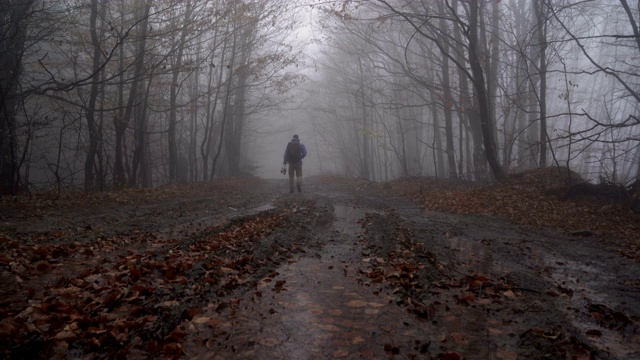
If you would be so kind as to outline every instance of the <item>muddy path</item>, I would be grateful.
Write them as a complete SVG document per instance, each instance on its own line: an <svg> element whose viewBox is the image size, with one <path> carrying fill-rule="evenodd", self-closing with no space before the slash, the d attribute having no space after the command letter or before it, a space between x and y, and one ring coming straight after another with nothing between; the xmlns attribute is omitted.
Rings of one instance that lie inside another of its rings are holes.
<svg viewBox="0 0 640 360"><path fill-rule="evenodd" d="M421 211L419 204L359 187L340 186L310 179L301 194L288 195L285 181L270 181L232 198L198 196L134 206L117 213L105 205L98 213L82 209L54 212L36 226L28 226L29 216L14 215L3 218L7 235L33 242L29 246L8 241L2 243L2 314L5 318L0 329L0 348L7 357L75 358L120 356L143 358L162 356L207 359L387 359L640 359L640 267L601 240L523 228L492 217L459 216ZM36 272L43 260L32 254L31 265L10 260L19 252L37 254L47 235L57 231L65 233L54 241L61 249L43 271ZM91 254L75 255L70 242L91 244ZM118 291L105 286L117 282Z"/></svg>
<svg viewBox="0 0 640 360"><path fill-rule="evenodd" d="M640 307L640 268L597 239L573 237L555 233L522 228L494 218L459 216L421 211L418 205L396 198L386 198L366 191L340 192L316 184L301 196L277 198L277 204L284 209L312 203L321 209L313 209L311 216L327 216L323 212L332 213L332 221L306 231L300 245L309 242L317 247L290 259L258 283L259 299L253 293L232 315L216 314L211 318L226 325L223 340L211 348L215 358L408 358L438 358L459 355L464 358L527 359L571 358L626 359L640 357L640 333L637 326ZM212 356L211 352L195 351L192 355Z"/></svg>

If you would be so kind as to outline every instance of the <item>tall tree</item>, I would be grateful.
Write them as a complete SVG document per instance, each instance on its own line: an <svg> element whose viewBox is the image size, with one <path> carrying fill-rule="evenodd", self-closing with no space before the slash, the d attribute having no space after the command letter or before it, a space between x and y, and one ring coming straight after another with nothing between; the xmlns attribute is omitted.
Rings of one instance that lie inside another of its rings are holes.
<svg viewBox="0 0 640 360"><path fill-rule="evenodd" d="M547 167L547 146L548 142L547 125L546 92L547 94L547 56L546 52L547 46L547 8L544 1L533 1L534 10L537 23L537 48L539 49L537 69L540 79L538 100L540 120L540 132L539 137L540 141L539 162L540 167Z"/></svg>
<svg viewBox="0 0 640 360"><path fill-rule="evenodd" d="M124 118L121 120L123 124L129 124L132 115L137 111L136 116L135 135L136 143L133 162L134 168L130 175L129 182L129 186L136 186L138 182L137 169L142 159L144 148L144 118L140 113L140 105L144 104L142 88L143 84L142 77L144 71L149 15L151 7L151 2L140 0L139 4L141 4L138 11L140 20L139 25L139 34L137 40L137 46L134 65L134 74L129 92L129 95L125 110Z"/></svg>
<svg viewBox="0 0 640 360"><path fill-rule="evenodd" d="M179 76L182 70L182 64L186 38L189 30L189 25L192 13L192 5L191 0L187 0L184 15L183 23L181 29L180 37L177 48L177 53L175 61L172 67L172 79L170 87L169 122L168 123L168 141L169 163L169 181L174 183L177 179L178 167L178 150L176 141L177 105L177 99L179 86L178 81Z"/></svg>
<svg viewBox="0 0 640 360"><path fill-rule="evenodd" d="M0 9L0 135L0 194L15 193L18 189L17 179L18 175L17 158L18 147L16 129L16 111L20 102L20 84L19 80L23 71L22 59L24 54L26 42L26 32L32 8L36 1L25 1L23 2L0 2Z"/></svg>
<svg viewBox="0 0 640 360"><path fill-rule="evenodd" d="M441 81L443 94L442 104L445 118L446 151L448 162L448 170L449 178L453 179L457 178L454 143L453 138L453 121L452 110L454 103L451 87L450 79L449 58L450 48L448 35L444 35L442 38L441 55L442 67ZM449 30L444 19L446 15L443 4L439 1L438 6L440 15L439 28L441 34L448 34Z"/></svg>
<svg viewBox="0 0 640 360"><path fill-rule="evenodd" d="M101 173L95 174L94 171L95 163L98 150L100 135L95 116L97 110L96 107L101 74L100 69L103 62L100 37L97 27L97 20L99 16L104 19L106 10L105 1L93 0L91 2L90 27L91 42L93 49L93 58L92 73L88 106L85 109L89 139L89 146L87 150L84 171L84 187L86 191L91 190L95 187L95 180L96 175L102 177Z"/></svg>
<svg viewBox="0 0 640 360"><path fill-rule="evenodd" d="M479 36L478 37L479 6L478 2L471 1L469 5L469 33L468 37L469 47L469 61L473 77L472 81L478 102L480 118L480 125L482 130L485 153L488 162L494 176L498 180L503 180L506 176L504 170L499 162L496 144L493 134L493 120L490 113L489 102L484 73L482 66L480 55Z"/></svg>

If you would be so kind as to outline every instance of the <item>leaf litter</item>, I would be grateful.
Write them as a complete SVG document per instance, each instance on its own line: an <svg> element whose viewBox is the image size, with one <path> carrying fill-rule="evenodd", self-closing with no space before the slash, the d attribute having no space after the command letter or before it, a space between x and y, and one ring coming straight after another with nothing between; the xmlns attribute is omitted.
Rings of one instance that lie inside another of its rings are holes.
<svg viewBox="0 0 640 360"><path fill-rule="evenodd" d="M188 357L229 351L252 357L268 348L281 354L293 337L282 324L265 334L248 335L239 330L260 328L274 318L292 321L292 314L304 314L298 329L309 354L321 357L376 356L410 358L471 358L484 355L502 359L535 358L539 356L616 358L614 353L632 354L634 347L620 347L614 342L638 339L638 315L626 306L604 301L572 279L558 276L566 261L538 268L531 262L533 274L547 280L540 288L514 278L506 265L479 267L486 255L480 245L497 252L506 247L526 254L531 246L515 237L465 235L479 242L474 253L457 252L446 244L463 233L454 217L417 215L428 223L427 227L404 211L394 210L394 202L381 204L380 194L369 196L363 183L315 179L319 194L327 187L356 192L349 206L380 209L358 215L359 233L349 235L327 232L335 199L326 194L297 199L274 197L274 187L252 179L204 186L169 187L155 191L112 193L93 196L66 195L68 200L59 210L54 199L43 196L30 201L1 201L11 225L0 231L1 306L0 311L0 354L13 357L65 357L86 354L138 357ZM447 191L422 196L422 208L459 212L500 213L499 207L507 207L510 220L517 221L520 206L486 205L497 199L487 200L472 189L465 195ZM336 252L353 254L352 260L323 260L323 267L303 276L298 274L314 256L333 258L326 246L341 238L337 243L352 243L352 249L340 248ZM316 299L308 292L313 274L330 274L327 287L312 286L327 297ZM241 212L267 199L276 205L256 215L242 216ZM97 204L102 204L101 216L77 216ZM575 326L556 322L551 316L580 318ZM392 189L407 192L414 185L399 180ZM556 311L546 314L558 300L571 314ZM371 334L393 335L393 342L379 341ZM29 228L28 222L50 215L42 224ZM546 225L548 220L538 218L532 225ZM504 189L511 201L520 202L514 194ZM447 197L464 208L447 205ZM559 214L544 205L541 211ZM124 208L125 216L111 215ZM607 233L594 225L592 231ZM261 189L252 193L240 189ZM485 226L472 222L464 226ZM66 220L71 226L58 226ZM123 219L134 213L134 220Z"/></svg>

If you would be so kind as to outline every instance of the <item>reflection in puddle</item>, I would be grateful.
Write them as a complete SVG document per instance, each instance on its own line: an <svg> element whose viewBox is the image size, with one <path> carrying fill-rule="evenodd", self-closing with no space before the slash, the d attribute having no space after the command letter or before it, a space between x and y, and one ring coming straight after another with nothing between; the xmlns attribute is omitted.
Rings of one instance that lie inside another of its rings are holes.
<svg viewBox="0 0 640 360"><path fill-rule="evenodd" d="M612 321L607 322L607 312L593 311L589 308L600 307L610 310L618 307L618 299L610 299L606 289L616 283L615 277L609 272L592 264L589 260L576 261L545 254L544 258L545 264L545 270L553 281L561 288L572 292L568 295L563 293L562 298L568 305L562 308L574 327L582 334L597 334L597 336L587 336L588 343L596 348L607 349L612 355L630 358L640 354L640 337L636 334L627 334L623 331L616 331L615 328L624 327L623 323ZM618 313L620 317L625 317L624 313Z"/></svg>
<svg viewBox="0 0 640 360"><path fill-rule="evenodd" d="M415 349L428 338L420 331L424 326L406 314L402 308L394 304L388 294L376 293L372 288L359 285L356 280L358 266L363 263L356 235L361 229L358 222L365 214L366 210L345 206L336 206L334 226L327 235L328 243L318 257L304 257L279 268L272 275L259 282L256 291L261 296L242 300L241 311L219 322L225 325L220 327L227 334L224 340L216 344L213 358L296 359L373 358L388 358L395 349Z"/></svg>
<svg viewBox="0 0 640 360"><path fill-rule="evenodd" d="M395 305L387 295L380 294L374 295L372 289L358 285L355 278L358 264L363 262L357 243L357 233L362 229L358 222L368 210L349 206L336 205L335 209L334 236L323 250L320 258L303 258L278 270L279 275L265 285L264 293L272 296L263 299L261 306L271 306L274 312L268 321L262 324L262 331L267 337L281 334L277 346L262 348L267 358L271 354L280 358L295 359L316 359L345 357L354 358L386 358L384 344L415 346L416 332L408 331L407 327L416 322L404 314L403 310ZM285 282L282 291L274 292L272 283Z"/></svg>
<svg viewBox="0 0 640 360"><path fill-rule="evenodd" d="M615 358L632 358L640 353L640 336L629 326L626 331L620 329L625 326L623 321L616 321L616 317L626 319L628 314L618 309L624 308L624 300L612 297L609 293L615 288L617 280L611 271L593 259L573 260L553 254L547 249L530 246L523 243L511 248L517 254L514 259L520 259L520 263L511 263L498 253L495 248L475 239L463 235L446 238L448 247L455 253L449 264L471 276L471 272L497 279L511 273L533 269L539 269L540 284L544 284L541 290L544 301L560 301L558 308L564 314L582 341L597 349L604 349ZM520 286L536 288L533 284L523 282ZM596 308L602 308L607 310L594 314L594 303Z"/></svg>
<svg viewBox="0 0 640 360"><path fill-rule="evenodd" d="M495 274L505 274L512 270L501 262L498 258L494 257L494 252L485 244L480 241L474 240L464 235L445 238L448 242L449 248L455 252L458 262L456 266L462 266L467 269L468 276L476 274L487 276L492 276Z"/></svg>
<svg viewBox="0 0 640 360"><path fill-rule="evenodd" d="M254 212L257 213L272 210L276 208L275 205L271 204L265 204L251 209L250 212Z"/></svg>

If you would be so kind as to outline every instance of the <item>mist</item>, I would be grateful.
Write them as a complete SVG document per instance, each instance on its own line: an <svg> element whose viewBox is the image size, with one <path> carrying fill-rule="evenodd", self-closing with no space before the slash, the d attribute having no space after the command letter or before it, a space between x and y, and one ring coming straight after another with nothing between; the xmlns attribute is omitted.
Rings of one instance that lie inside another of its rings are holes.
<svg viewBox="0 0 640 360"><path fill-rule="evenodd" d="M29 190L80 188L89 191L128 187L155 187L167 184L209 181L222 177L256 176L269 179L280 178L284 149L295 133L310 151L304 162L304 177L326 175L386 181L409 176L427 176L478 181L500 180L512 173L543 167L570 168L588 181L630 184L640 177L640 133L638 79L640 48L637 5L622 1L586 2L548 1L370 1L366 2L272 1L93 1L68 2L34 0L0 4L1 40L0 185L4 195Z"/></svg>

